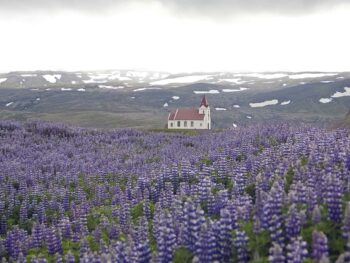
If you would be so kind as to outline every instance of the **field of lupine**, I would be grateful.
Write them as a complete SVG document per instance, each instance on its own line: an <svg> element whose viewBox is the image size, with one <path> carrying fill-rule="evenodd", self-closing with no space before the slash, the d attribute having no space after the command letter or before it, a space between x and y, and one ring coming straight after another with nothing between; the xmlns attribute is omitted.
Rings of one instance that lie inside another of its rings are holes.
<svg viewBox="0 0 350 263"><path fill-rule="evenodd" d="M131 130L101 131L75 128L57 124L35 122L31 123L0 122L0 257L3 262L140 262L271 262L275 263L292 262L350 262L350 145L349 130L329 131L302 125L276 124L272 126L256 126L223 131L185 134Z"/></svg>

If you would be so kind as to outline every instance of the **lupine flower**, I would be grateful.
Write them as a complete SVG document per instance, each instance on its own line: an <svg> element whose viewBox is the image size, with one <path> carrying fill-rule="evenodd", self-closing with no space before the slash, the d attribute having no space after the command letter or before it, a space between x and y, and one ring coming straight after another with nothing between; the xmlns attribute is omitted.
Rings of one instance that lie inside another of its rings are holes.
<svg viewBox="0 0 350 263"><path fill-rule="evenodd" d="M326 236L322 232L314 231L312 235L312 253L313 259L317 261L317 262L321 262L321 260L325 260L328 256L328 240Z"/></svg>
<svg viewBox="0 0 350 263"><path fill-rule="evenodd" d="M301 237L296 237L298 238L293 238L289 244L287 246L287 262L290 263L302 263L307 257L308 256L307 245L305 241L303 241Z"/></svg>
<svg viewBox="0 0 350 263"><path fill-rule="evenodd" d="M25 261L28 253L34 254L32 262L44 262L48 261L39 252L47 249L51 258L59 262L76 262L72 252L78 253L79 262L172 262L176 253L185 246L198 262L229 262L233 260L245 262L258 256L257 250L265 249L265 257L270 245L269 262L301 262L306 259L324 263L331 259L336 258L334 244L343 246L349 235L349 204L345 204L346 212L342 215L342 208L350 190L349 166L350 139L346 130L325 130L304 125L277 124L257 126L189 136L178 133L145 132L131 129L107 131L74 128L59 124L38 122L30 123L0 122L0 256L8 261ZM337 240L333 235L329 235L329 245L323 233L315 232L312 243L306 244L300 237L301 232L309 238L310 228L324 227L321 210L327 208L329 218L344 237ZM339 259L343 262L349 261L349 254L345 251ZM72 245L71 251L63 253L62 245ZM256 248L262 240L268 242L262 247ZM252 240L247 240L247 233L255 235ZM305 250L311 247L310 254Z"/></svg>
<svg viewBox="0 0 350 263"><path fill-rule="evenodd" d="M274 243L273 242L273 246L269 249L269 262L274 263L284 263L286 258L285 258L283 250L278 244Z"/></svg>
<svg viewBox="0 0 350 263"><path fill-rule="evenodd" d="M249 262L248 249L248 238L244 231L238 231L240 230L236 231L235 245L237 253L237 262L242 263Z"/></svg>

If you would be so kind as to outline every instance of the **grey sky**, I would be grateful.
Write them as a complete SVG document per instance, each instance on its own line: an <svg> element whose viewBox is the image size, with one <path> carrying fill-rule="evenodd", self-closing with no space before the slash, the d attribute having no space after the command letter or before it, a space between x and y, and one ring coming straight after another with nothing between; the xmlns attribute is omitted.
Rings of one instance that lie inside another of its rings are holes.
<svg viewBox="0 0 350 263"><path fill-rule="evenodd" d="M350 21L350 0L123 0L0 0L0 72L19 70L59 69L66 70L82 70L127 68L161 70L177 72L188 71L349 71L350 56L350 36L347 32Z"/></svg>
<svg viewBox="0 0 350 263"><path fill-rule="evenodd" d="M0 0L0 11L7 12L31 12L35 11L42 12L55 12L63 10L68 10L97 13L112 11L130 3L143 3L160 2L166 9L185 14L193 14L217 17L234 15L242 13L267 13L290 14L302 14L319 11L323 9L336 7L342 4L347 4L350 0Z"/></svg>

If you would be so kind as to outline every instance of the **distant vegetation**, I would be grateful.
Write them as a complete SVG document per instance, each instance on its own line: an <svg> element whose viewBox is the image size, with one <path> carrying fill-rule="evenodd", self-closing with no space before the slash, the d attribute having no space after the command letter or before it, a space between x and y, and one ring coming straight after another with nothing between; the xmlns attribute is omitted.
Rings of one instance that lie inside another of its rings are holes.
<svg viewBox="0 0 350 263"><path fill-rule="evenodd" d="M222 262L333 262L347 262L350 255L350 144L349 130L341 129L330 131L302 124L297 126L288 124L262 125L212 132L168 132L164 130L144 131L132 129L105 131L77 128L55 123L1 121L0 126L0 257L3 261L34 262Z"/></svg>

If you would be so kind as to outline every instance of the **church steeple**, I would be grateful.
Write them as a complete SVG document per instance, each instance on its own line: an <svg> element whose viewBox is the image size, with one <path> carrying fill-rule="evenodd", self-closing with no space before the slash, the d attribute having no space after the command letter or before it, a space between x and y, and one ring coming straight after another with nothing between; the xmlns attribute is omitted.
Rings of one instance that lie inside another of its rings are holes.
<svg viewBox="0 0 350 263"><path fill-rule="evenodd" d="M200 107L203 106L208 107L209 105L207 100L205 96L206 95L204 95L201 102Z"/></svg>

